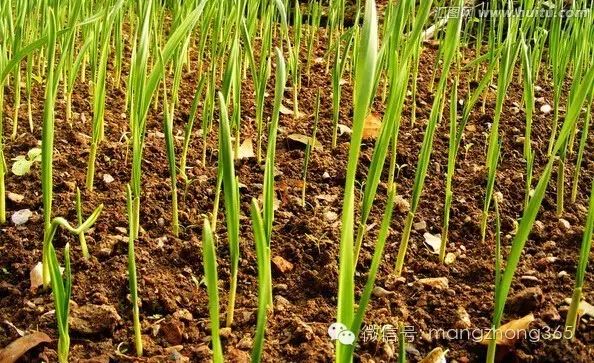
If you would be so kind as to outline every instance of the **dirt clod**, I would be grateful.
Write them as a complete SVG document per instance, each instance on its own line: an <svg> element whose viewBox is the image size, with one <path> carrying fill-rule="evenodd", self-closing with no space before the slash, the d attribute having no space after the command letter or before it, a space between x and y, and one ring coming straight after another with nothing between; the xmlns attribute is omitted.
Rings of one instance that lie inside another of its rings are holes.
<svg viewBox="0 0 594 363"><path fill-rule="evenodd" d="M99 305L90 304L78 307L73 307L70 320L70 327L72 331L89 335L112 331L121 320L121 318L114 307L110 305Z"/></svg>
<svg viewBox="0 0 594 363"><path fill-rule="evenodd" d="M277 255L272 258L272 262L275 269L278 273L283 274L287 273L293 270L293 264L282 257Z"/></svg>
<svg viewBox="0 0 594 363"><path fill-rule="evenodd" d="M160 331L164 337L167 342L173 345L177 345L182 343L184 330L184 325L181 321L176 318L172 318L164 321L160 324Z"/></svg>
<svg viewBox="0 0 594 363"><path fill-rule="evenodd" d="M542 303L543 297L543 290L539 287L530 287L521 291L510 297L507 305L510 311L520 314L524 315L529 313L533 311Z"/></svg>

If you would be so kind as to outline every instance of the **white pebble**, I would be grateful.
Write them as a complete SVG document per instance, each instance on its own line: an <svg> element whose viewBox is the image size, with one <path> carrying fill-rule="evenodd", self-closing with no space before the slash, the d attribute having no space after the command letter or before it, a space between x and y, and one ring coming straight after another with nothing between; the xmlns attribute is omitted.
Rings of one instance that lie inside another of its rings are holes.
<svg viewBox="0 0 594 363"><path fill-rule="evenodd" d="M103 181L107 184L108 184L112 183L115 179L109 174L104 174L103 177Z"/></svg>
<svg viewBox="0 0 594 363"><path fill-rule="evenodd" d="M549 104L545 104L540 107L540 111L545 114L549 114L552 110L552 108Z"/></svg>
<svg viewBox="0 0 594 363"><path fill-rule="evenodd" d="M21 225L26 223L32 215L32 212L28 209L23 209L13 213L13 214L11 218L12 222L16 225Z"/></svg>

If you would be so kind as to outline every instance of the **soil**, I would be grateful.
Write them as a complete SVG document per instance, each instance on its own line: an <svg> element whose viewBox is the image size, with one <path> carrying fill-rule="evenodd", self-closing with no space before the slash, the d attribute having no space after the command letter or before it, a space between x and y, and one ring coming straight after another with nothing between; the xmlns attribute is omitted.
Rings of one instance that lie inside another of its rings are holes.
<svg viewBox="0 0 594 363"><path fill-rule="evenodd" d="M144 358L134 358L131 305L128 297L125 187L130 178L131 158L125 137L129 128L124 106L124 87L117 89L111 76L108 81L105 115L105 138L97 157L95 191L84 190L91 130L92 100L88 85L78 83L74 93L72 126L66 122L64 97L59 96L55 112L54 214L75 223L74 197L76 186L82 187L85 216L101 202L105 207L95 226L86 235L92 257L84 261L77 238L61 230L53 241L60 255L65 243L72 245L73 281L72 301L80 307L91 304L111 306L120 317L98 332L71 332L71 360L78 362L119 362L206 361L210 359L207 295L202 280L201 229L203 215L212 211L216 186L217 134L211 132L206 147L206 165L201 164L203 143L197 121L188 157L188 177L193 180L184 194L184 183L179 179L181 237L172 237L170 226L170 188L160 106L149 114L143 166L141 216L142 233L136 244L144 351ZM335 351L326 331L335 320L338 270L339 219L333 220L331 211L340 216L349 140L348 134L340 135L336 149L332 149L331 77L323 63L314 63L310 78L303 74L298 107L307 116L296 120L290 115L281 115L277 152L277 194L280 204L275 216L271 253L293 264L291 269L273 272L275 309L268 322L263 360L269 362L330 362ZM430 335L430 329L450 329L460 326L459 307L463 307L468 313L473 329L490 327L494 285L494 220L490 220L487 241L481 242L479 227L486 181L485 138L495 105L494 89L490 89L483 105L475 107L466 129L457 164L448 250L457 256L453 265L442 265L423 243L425 231L436 234L441 232L449 128L447 111L438 127L431 164L415 222L426 221L426 230L413 230L402 281L392 277L405 214L396 210L376 285L388 292L372 298L364 323L382 325L402 323L415 329L414 340L408 344L408 359L416 362L437 346L448 350L448 360L460 362L483 361L486 347L465 337L454 340ZM531 234L516 273L504 322L532 313L536 317L531 327L543 332L562 328L567 310L564 298L571 297L591 181L594 176L594 139L589 135L576 202L567 201L563 217L571 226L565 229L555 214L555 174L537 218L543 225ZM8 321L21 330L42 330L55 340L28 351L21 362L57 361L55 352L57 335L50 292L30 289L29 272L41 259L43 229L40 169L37 165L24 177L7 174L7 191L24 195L23 202L8 201L8 218L17 210L29 208L34 215L23 227L8 222L0 230L0 348L20 337ZM249 202L262 193L263 167L252 158L237 161L237 171L241 184L241 255L234 326L222 337L227 362L248 362L256 322L257 276L254 244L249 218ZM521 217L524 194L525 164L522 159L522 144L515 139L524 134L524 111L514 112L514 105L522 105L522 84L517 76L508 91L501 121L502 153L495 188L504 195L501 204L504 256L508 253L515 222ZM416 162L433 97L430 87L436 50L427 46L422 54L418 86L416 122L411 124L412 98L407 99L400 133L397 160L402 167L397 180L399 196L410 199ZM581 319L573 342L551 339L521 339L509 349L501 349L501 362L594 362L594 320ZM28 132L26 105L21 106L17 140L10 140L13 89L8 87L4 112L7 163L40 143L44 86L37 84L33 90L34 131ZM306 206L300 206L303 149L286 138L292 132L308 135L312 133L314 99L319 88L323 97L317 137L324 147L313 154L307 179ZM553 115L537 111L534 119L535 181L544 166ZM176 135L182 136L198 77L195 58L183 80L175 122ZM221 310L223 316L229 283L229 256L222 205L217 225ZM395 362L394 342L362 342L356 350L357 362ZM242 88L242 138L255 137L253 88L249 71ZM356 278L358 297L365 282L378 227L373 227L365 240ZM352 125L351 79L343 87L340 124ZM384 210L386 186L381 183L369 223L379 223ZM363 146L357 180L364 181L374 144L368 140ZM423 286L417 280L429 277L447 277L450 286L442 290ZM545 74L537 82L543 88L537 95L552 104L552 85ZM462 72L459 93L462 100L474 78L472 69ZM590 266L586 274L585 301L594 302L593 270ZM539 295L532 304L512 303L528 289ZM576 152L569 156L566 188L569 192ZM379 96L371 108L381 118L385 107ZM315 55L323 57L325 40L323 31ZM273 91L270 87L265 109L270 113ZM104 326L100 314L89 324ZM465 60L473 59L473 50L465 49ZM285 100L289 109L292 95L288 89ZM115 179L111 184L102 179L107 173ZM177 151L181 151L181 139L176 137Z"/></svg>

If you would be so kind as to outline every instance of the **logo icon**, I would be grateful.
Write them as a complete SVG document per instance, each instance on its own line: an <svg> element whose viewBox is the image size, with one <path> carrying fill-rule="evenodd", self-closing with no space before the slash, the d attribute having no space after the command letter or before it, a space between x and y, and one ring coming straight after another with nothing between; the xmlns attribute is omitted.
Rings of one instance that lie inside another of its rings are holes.
<svg viewBox="0 0 594 363"><path fill-rule="evenodd" d="M347 328L344 324L338 322L332 323L328 329L328 333L332 341L333 340L337 340L341 343L345 345L352 345L355 340L355 334L349 330Z"/></svg>

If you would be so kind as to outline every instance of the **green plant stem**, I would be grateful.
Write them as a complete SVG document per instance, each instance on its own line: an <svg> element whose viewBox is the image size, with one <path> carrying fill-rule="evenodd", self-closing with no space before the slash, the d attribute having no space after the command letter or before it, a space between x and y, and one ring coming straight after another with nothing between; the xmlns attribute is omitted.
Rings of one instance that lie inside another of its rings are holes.
<svg viewBox="0 0 594 363"><path fill-rule="evenodd" d="M256 247L258 270L258 307L256 333L254 339L254 344L252 349L251 360L253 363L260 362L264 344L264 340L269 302L272 276L271 278L269 267L270 265L270 249L267 244L267 240L264 229L264 225L261 212L256 199L252 199L251 207L250 209Z"/></svg>
<svg viewBox="0 0 594 363"><path fill-rule="evenodd" d="M594 183L592 181L588 214L585 224L577 269L575 285L573 294L565 325L566 338L573 339L576 331L579 305L580 303L590 254L592 247L592 236L594 229Z"/></svg>
<svg viewBox="0 0 594 363"><path fill-rule="evenodd" d="M361 31L355 71L355 78L353 128L349 150L342 212L339 254L339 271L337 321L350 327L353 321L354 299L354 243L353 239L354 227L354 214L355 180L361 145L363 129L374 87L372 82L376 72L378 39L376 5L374 0L367 0L365 4L365 14L364 23ZM336 360L340 362L348 362L352 360L352 356L349 352L349 347L337 343L336 352Z"/></svg>
<svg viewBox="0 0 594 363"><path fill-rule="evenodd" d="M4 84L3 86L2 81L0 79L0 225L6 223L6 201L5 178L5 174L6 166L3 149L4 148L3 141L3 121L2 123L3 115ZM2 55L0 53L0 58Z"/></svg>
<svg viewBox="0 0 594 363"><path fill-rule="evenodd" d="M214 243L213 233L207 218L205 218L203 226L202 239L203 247L202 245L203 263L207 288L210 322L211 337L214 363L220 363L224 362L219 330L219 307L218 284L218 280L216 256L216 251Z"/></svg>
<svg viewBox="0 0 594 363"><path fill-rule="evenodd" d="M82 205L80 189L77 186L76 193L76 207L78 223L81 224L83 223L83 218ZM81 250L84 258L87 259L90 257L85 237L84 232L80 232L82 233L78 234L80 245L81 243Z"/></svg>
<svg viewBox="0 0 594 363"><path fill-rule="evenodd" d="M590 99L589 105L587 108L587 112L585 121L581 131L582 133L581 137L573 175L571 199L572 203L575 203L577 199L578 190L581 168L582 163L585 149L589 133L592 116L591 112L592 110L592 99Z"/></svg>
<svg viewBox="0 0 594 363"><path fill-rule="evenodd" d="M95 170L96 156L97 154L98 142L92 142L90 147L89 154L89 158L87 170L85 186L86 186L87 190L92 191L93 189Z"/></svg>
<svg viewBox="0 0 594 363"><path fill-rule="evenodd" d="M55 99L55 88L54 84L57 83L54 77L54 63L56 43L57 24L56 15L51 7L50 9L49 28L49 38L47 48L48 62L47 60L48 76L47 74L48 83L45 90L42 133L42 158L41 162L43 214L44 218L44 238L42 262L43 266L42 276L45 289L50 286L49 251L49 241L54 237L51 234L51 223L53 191L52 165L53 161L54 125L54 112L53 108Z"/></svg>
<svg viewBox="0 0 594 363"><path fill-rule="evenodd" d="M581 302L582 296L582 287L576 287L573 292L569 308L566 319L565 327L564 338L568 338L573 339L575 335L577 324L579 310L579 306Z"/></svg>
<svg viewBox="0 0 594 363"><path fill-rule="evenodd" d="M396 276L401 276L406 252L414 218L414 213L409 211L405 221L401 239L401 243L399 247L395 268L395 272Z"/></svg>
<svg viewBox="0 0 594 363"><path fill-rule="evenodd" d="M562 154L559 159L557 173L557 191L556 196L557 200L556 207L556 215L560 217L563 215L564 208L565 178L565 157L566 149Z"/></svg>
<svg viewBox="0 0 594 363"><path fill-rule="evenodd" d="M137 281L137 276L135 254L135 243L137 232L134 227L136 224L134 218L137 199L133 199L130 186L128 184L127 189L128 213L130 222L128 248L128 275L130 295L130 299L132 304L134 341L136 355L140 357L143 353L142 333L141 329L139 313L139 305Z"/></svg>

